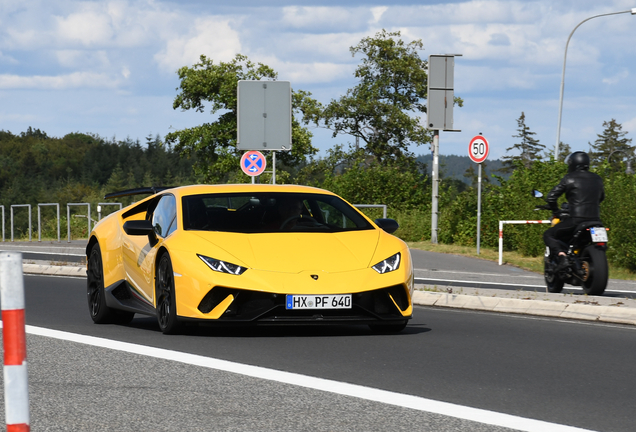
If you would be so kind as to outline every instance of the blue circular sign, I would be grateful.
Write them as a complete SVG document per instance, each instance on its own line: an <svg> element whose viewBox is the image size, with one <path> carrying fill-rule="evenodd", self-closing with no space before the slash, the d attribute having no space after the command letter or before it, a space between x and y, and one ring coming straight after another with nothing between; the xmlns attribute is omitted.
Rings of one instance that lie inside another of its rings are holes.
<svg viewBox="0 0 636 432"><path fill-rule="evenodd" d="M249 151L244 153L241 159L240 165L244 173L250 176L257 176L261 174L265 171L266 167L266 158L261 152L257 151Z"/></svg>

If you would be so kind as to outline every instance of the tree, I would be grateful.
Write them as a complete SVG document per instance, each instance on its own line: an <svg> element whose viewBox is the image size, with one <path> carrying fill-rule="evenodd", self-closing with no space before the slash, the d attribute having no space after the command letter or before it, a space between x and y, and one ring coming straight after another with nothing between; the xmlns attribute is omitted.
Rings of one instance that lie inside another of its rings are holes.
<svg viewBox="0 0 636 432"><path fill-rule="evenodd" d="M476 164L471 164L466 170L463 175L466 179L470 181L471 187L476 188L478 185L479 176L475 167ZM482 170L482 183L489 183L490 181L489 177L485 174L487 166L487 162L481 162Z"/></svg>
<svg viewBox="0 0 636 432"><path fill-rule="evenodd" d="M517 120L518 126L518 135L513 135L514 138L520 138L520 142L515 144L511 147L507 148L506 151L515 150L519 151L519 155L503 156L502 159L504 160L502 170L504 172L512 172L514 169L514 161L520 161L526 168L530 168L533 162L542 159L541 152L546 146L540 143L539 140L533 137L536 133L531 131L529 127L525 123L525 115L523 111Z"/></svg>
<svg viewBox="0 0 636 432"><path fill-rule="evenodd" d="M598 139L593 144L589 142L590 150L590 160L592 165L597 166L608 159L611 154L611 163L613 168L618 170L620 162L625 160L634 156L634 147L629 144L633 140L630 138L624 138L628 131L622 131L622 125L617 123L615 119L603 122L604 129L602 133L597 135Z"/></svg>
<svg viewBox="0 0 636 432"><path fill-rule="evenodd" d="M568 144L564 143L560 141L559 149L559 153L558 160L563 163L572 152L571 146ZM553 145L550 151L545 153L544 158L544 159L549 160L554 157L554 147Z"/></svg>
<svg viewBox="0 0 636 432"><path fill-rule="evenodd" d="M197 126L170 133L165 138L169 145L174 144L174 148L183 156L195 156L194 170L196 175L200 180L208 182L224 182L230 179L239 180L248 178L238 177L240 154L236 148L237 118L237 86L239 80L273 80L277 78L276 72L268 66L261 63L255 64L244 55L238 54L229 62L215 63L202 54L199 62L191 67L184 66L178 70L180 85L177 89L178 93L173 103L173 109L205 111L205 103L210 103L210 113L217 115L216 120ZM310 97L311 93L300 91L292 94L292 108L294 115L292 121L292 152L279 152L277 159L289 165L305 162L307 157L318 152L311 144L312 135L302 124L307 124L318 108L318 103Z"/></svg>
<svg viewBox="0 0 636 432"><path fill-rule="evenodd" d="M349 134L362 142L368 152L380 163L414 157L408 150L410 145L421 145L431 141L430 133L420 122L421 117L426 111L427 84L426 61L420 58L418 51L424 49L421 40L416 40L407 44L400 39L400 32L389 32L382 30L373 37L367 37L361 40L359 44L350 48L352 56L363 54L362 64L354 71L359 83L337 100L332 100L324 109L321 118L326 127L333 130L333 138L340 134Z"/></svg>

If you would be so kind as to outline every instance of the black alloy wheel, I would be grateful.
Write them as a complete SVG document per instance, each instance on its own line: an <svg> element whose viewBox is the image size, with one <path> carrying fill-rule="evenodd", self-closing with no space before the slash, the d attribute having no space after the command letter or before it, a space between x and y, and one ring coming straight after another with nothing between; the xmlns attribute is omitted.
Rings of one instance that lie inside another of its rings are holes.
<svg viewBox="0 0 636 432"><path fill-rule="evenodd" d="M608 265L605 251L599 249L592 245L588 245L583 251L581 255L581 265L584 273L583 278L583 288L585 293L589 295L603 295L607 285L608 279Z"/></svg>
<svg viewBox="0 0 636 432"><path fill-rule="evenodd" d="M87 281L87 293L89 312L92 320L97 324L111 323L128 324L133 318L135 313L115 310L106 305L104 288L103 267L100 248L97 242L92 248L88 258Z"/></svg>
<svg viewBox="0 0 636 432"><path fill-rule="evenodd" d="M160 258L156 273L156 304L157 318L160 329L164 334L175 334L179 332L180 328L180 323L177 317L176 310L176 303L174 283L174 273L169 255L166 253Z"/></svg>

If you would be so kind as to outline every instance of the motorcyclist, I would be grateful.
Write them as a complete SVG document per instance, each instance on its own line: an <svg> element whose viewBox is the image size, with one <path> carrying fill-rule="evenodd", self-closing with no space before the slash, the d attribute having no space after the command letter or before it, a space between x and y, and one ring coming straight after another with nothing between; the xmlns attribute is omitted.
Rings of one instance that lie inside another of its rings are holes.
<svg viewBox="0 0 636 432"><path fill-rule="evenodd" d="M557 271L567 268L569 264L566 253L568 246L565 242L573 235L576 228L579 223L590 220L600 220L600 204L604 198L604 188L602 178L594 173L589 172L589 157L586 152L578 151L571 154L566 160L568 167L568 173L562 179L548 194L546 200L550 209L554 212L558 211L557 199L564 193L568 202L570 218L566 218L544 232L544 243L549 247L551 254L558 255L558 262Z"/></svg>

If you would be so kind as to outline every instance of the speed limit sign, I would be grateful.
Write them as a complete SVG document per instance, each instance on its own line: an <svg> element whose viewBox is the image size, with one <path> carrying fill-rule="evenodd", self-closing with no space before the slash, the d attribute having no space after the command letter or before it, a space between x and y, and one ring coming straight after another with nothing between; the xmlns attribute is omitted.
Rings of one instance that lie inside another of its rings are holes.
<svg viewBox="0 0 636 432"><path fill-rule="evenodd" d="M485 161L488 155L489 151L489 146L488 142L484 136L478 135L473 138L470 142L468 152L470 159L474 162L479 164Z"/></svg>

